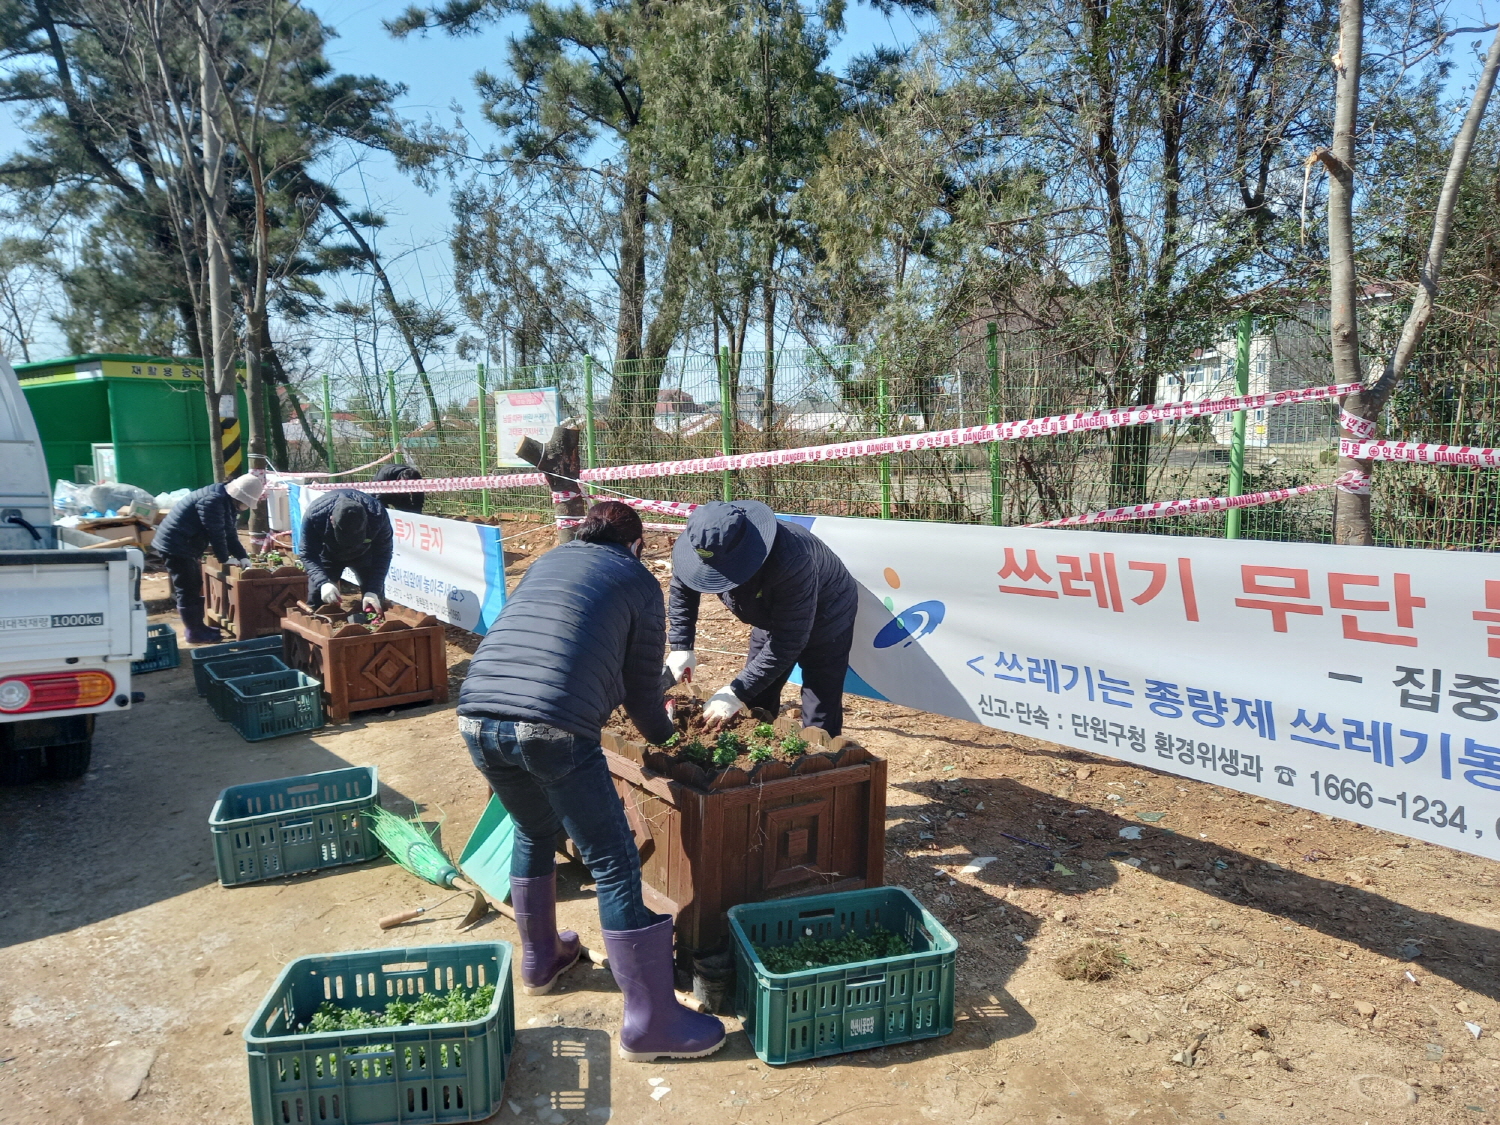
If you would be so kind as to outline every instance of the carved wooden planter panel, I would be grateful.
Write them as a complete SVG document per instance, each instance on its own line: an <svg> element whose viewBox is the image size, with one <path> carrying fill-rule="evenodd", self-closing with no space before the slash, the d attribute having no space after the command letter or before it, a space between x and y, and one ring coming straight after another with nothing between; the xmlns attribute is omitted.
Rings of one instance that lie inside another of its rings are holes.
<svg viewBox="0 0 1500 1125"><path fill-rule="evenodd" d="M444 629L436 617L400 606L390 606L378 628L347 622L343 611L311 611L304 603L294 606L282 621L284 658L289 665L321 680L325 713L331 722L344 722L355 712L418 702L446 702L449 698Z"/></svg>
<svg viewBox="0 0 1500 1125"><path fill-rule="evenodd" d="M283 566L272 570L258 567L243 569L232 567L221 568L216 564L204 564L202 568L206 616L216 624L233 629L237 639L246 640L281 632L283 616L306 595L307 575L299 567Z"/></svg>

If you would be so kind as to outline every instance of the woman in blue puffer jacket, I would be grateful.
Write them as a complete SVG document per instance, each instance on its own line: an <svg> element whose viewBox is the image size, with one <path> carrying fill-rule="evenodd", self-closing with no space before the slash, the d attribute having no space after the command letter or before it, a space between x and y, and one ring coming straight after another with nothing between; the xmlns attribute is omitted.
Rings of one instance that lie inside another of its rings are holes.
<svg viewBox="0 0 1500 1125"><path fill-rule="evenodd" d="M578 935L556 931L554 845L558 831L566 830L595 879L608 962L626 1000L619 1052L628 1061L700 1057L720 1048L725 1034L721 1021L680 1006L673 990L673 921L644 907L637 848L600 745L602 726L622 703L640 732L659 745L675 733L663 701L664 606L659 584L639 560L644 535L639 515L620 502L606 501L592 506L574 541L546 553L530 567L473 656L459 699L460 732L475 763L515 822L511 884L515 917L522 942L522 982L527 994L546 993L580 955Z"/></svg>

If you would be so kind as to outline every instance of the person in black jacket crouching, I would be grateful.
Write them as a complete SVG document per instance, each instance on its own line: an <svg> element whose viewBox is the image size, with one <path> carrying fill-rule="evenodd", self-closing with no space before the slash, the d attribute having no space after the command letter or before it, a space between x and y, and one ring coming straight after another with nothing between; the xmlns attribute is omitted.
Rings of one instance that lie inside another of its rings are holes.
<svg viewBox="0 0 1500 1125"><path fill-rule="evenodd" d="M368 613L379 613L384 607L385 584L393 556L393 533L386 509L376 497L350 487L325 491L305 510L299 555L308 577L308 603L338 605L341 599L338 581L346 568L354 570L363 594L362 608Z"/></svg>
<svg viewBox="0 0 1500 1125"><path fill-rule="evenodd" d="M716 594L738 619L752 626L745 668L706 703L704 714L710 731L747 707L778 711L781 692L796 664L802 668L802 723L838 736L843 728L843 694L857 606L857 584L842 562L824 542L800 524L778 520L771 508L760 501L709 502L696 508L674 546L670 604L670 652L666 666L678 682L696 666L694 644L701 594Z"/></svg>
<svg viewBox="0 0 1500 1125"><path fill-rule="evenodd" d="M384 508L393 509L419 514L423 512L425 504L425 492L380 492L377 497ZM376 482L399 481L412 481L424 479L420 470L408 464L385 464L378 469L372 479Z"/></svg>
<svg viewBox="0 0 1500 1125"><path fill-rule="evenodd" d="M640 732L657 745L671 737L675 728L663 702L661 664L666 636L661 587L639 560L644 535L639 515L622 503L607 500L591 507L574 541L545 554L530 567L474 655L458 699L459 729L474 762L515 822L511 882L513 907L522 945L522 984L528 994L545 994L580 955L578 936L556 931L554 845L558 830L567 830L596 881L601 924L610 967L626 999L619 1054L628 1061L700 1057L719 1049L726 1036L721 1021L679 1005L673 990L673 921L643 904L638 851L600 745L602 726L622 702Z"/></svg>

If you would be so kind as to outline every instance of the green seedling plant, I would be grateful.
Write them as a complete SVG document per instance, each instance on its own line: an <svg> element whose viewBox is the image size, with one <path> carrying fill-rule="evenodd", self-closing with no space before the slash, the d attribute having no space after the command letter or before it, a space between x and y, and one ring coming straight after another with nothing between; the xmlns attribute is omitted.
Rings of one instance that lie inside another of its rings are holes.
<svg viewBox="0 0 1500 1125"><path fill-rule="evenodd" d="M774 757L774 752L771 746L763 744L752 746L748 753L748 760L752 763L758 763L770 760Z"/></svg>
<svg viewBox="0 0 1500 1125"><path fill-rule="evenodd" d="M820 940L805 936L792 944L781 946L755 946L755 951L762 963L771 973L784 974L798 972L806 969L834 966L908 955L913 952L910 943L901 935L877 926L868 935L848 934L838 938Z"/></svg>
<svg viewBox="0 0 1500 1125"><path fill-rule="evenodd" d="M774 740L775 734L774 728L771 723L763 722L758 724L753 728L752 735L755 738L767 742Z"/></svg>
<svg viewBox="0 0 1500 1125"><path fill-rule="evenodd" d="M713 752L712 759L714 765L720 768L727 768L734 765L738 755L733 746L725 745L721 739Z"/></svg>
<svg viewBox="0 0 1500 1125"><path fill-rule="evenodd" d="M677 747L681 741L681 732L676 732L661 744L663 747L669 749Z"/></svg>
<svg viewBox="0 0 1500 1125"><path fill-rule="evenodd" d="M447 993L426 992L413 1001L399 999L391 1001L383 1012L354 1008L342 1008L329 999L318 1007L308 1022L297 1029L297 1034L364 1030L426 1025L466 1023L486 1017L494 1001L495 989L493 985L482 986L468 994L461 984ZM344 1048L348 1054L391 1049L391 1045L379 1046L361 1045Z"/></svg>
<svg viewBox="0 0 1500 1125"><path fill-rule="evenodd" d="M680 744L680 754L690 761L705 765L712 764L713 752L696 737Z"/></svg>
<svg viewBox="0 0 1500 1125"><path fill-rule="evenodd" d="M809 744L807 740L794 733L782 738L779 744L780 751L787 757L794 759L801 756L807 751Z"/></svg>
<svg viewBox="0 0 1500 1125"><path fill-rule="evenodd" d="M716 748L730 750L736 756L743 752L745 748L745 742L739 735L727 731L718 735L716 742Z"/></svg>

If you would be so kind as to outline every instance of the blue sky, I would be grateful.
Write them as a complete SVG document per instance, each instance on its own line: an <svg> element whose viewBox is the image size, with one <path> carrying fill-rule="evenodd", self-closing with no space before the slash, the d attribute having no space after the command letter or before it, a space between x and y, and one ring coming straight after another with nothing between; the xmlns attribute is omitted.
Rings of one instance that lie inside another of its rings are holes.
<svg viewBox="0 0 1500 1125"><path fill-rule="evenodd" d="M480 35L454 38L440 32L397 40L384 31L381 23L404 10L410 0L316 0L309 6L340 32L329 51L330 59L340 70L374 74L409 88L399 107L404 117L420 119L430 115L447 124L454 118L453 106L461 107L465 124L486 144L493 140L493 130L479 118L473 76L482 69L502 70L508 31L520 23L490 24ZM371 209L387 213L388 225L378 236L383 254L397 256L389 269L396 283L436 305L451 286L451 260L444 241L451 222L446 190L430 195L401 176L387 160L369 159L341 176L338 184L354 203L362 190ZM915 41L923 27L902 11L887 17L858 2L846 11L846 32L830 59L835 70L843 70L849 60L882 45L905 46Z"/></svg>
<svg viewBox="0 0 1500 1125"><path fill-rule="evenodd" d="M394 40L381 24L401 12L410 0L307 0L309 6L339 32L328 53L338 70L381 76L408 88L398 107L403 116L420 119L431 115L447 125L453 121L455 106L484 143L493 139L492 130L478 118L478 100L473 88L473 75L482 68L502 69L508 28L491 24L479 35L454 39L442 33ZM365 155L356 163L351 153L336 181L351 203L387 214L389 224L376 238L398 289L441 307L451 293L451 261L445 241L451 221L446 192L426 193L397 172L390 161ZM850 59L879 45L905 46L915 41L923 27L902 11L887 18L861 2L846 10L846 33L833 54L832 65L841 71ZM1454 0L1447 11L1460 25L1481 25L1500 16L1500 0ZM1465 35L1458 44L1454 96L1469 83L1476 68L1472 46L1479 38ZM24 138L11 117L0 114L0 149L11 152ZM54 330L37 343L33 355L61 354L62 342ZM368 299L367 289L357 281L349 296Z"/></svg>

